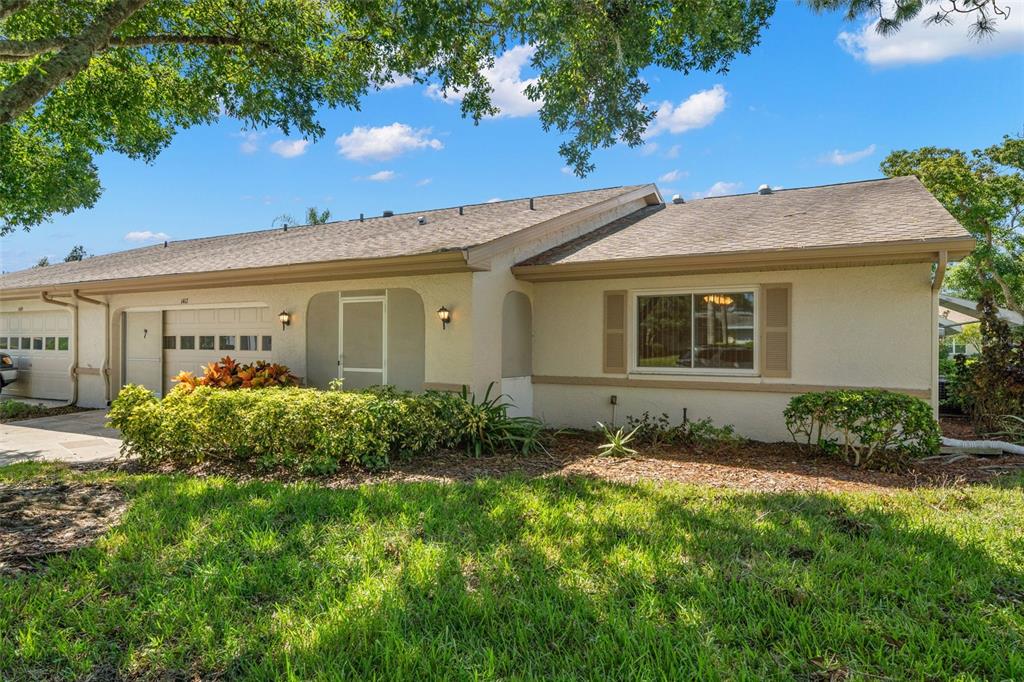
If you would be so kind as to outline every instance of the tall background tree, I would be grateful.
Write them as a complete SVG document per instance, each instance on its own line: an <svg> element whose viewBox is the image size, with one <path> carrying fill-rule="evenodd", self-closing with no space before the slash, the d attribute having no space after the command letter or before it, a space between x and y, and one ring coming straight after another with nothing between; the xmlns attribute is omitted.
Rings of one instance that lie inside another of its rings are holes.
<svg viewBox="0 0 1024 682"><path fill-rule="evenodd" d="M989 290L997 304L1024 315L1024 178L1024 137L1005 136L1000 144L968 152L954 149L930 147L894 151L882 161L881 170L887 176L916 175L925 186L978 241L978 245L971 255L951 269L945 283L949 290L977 301Z"/></svg>

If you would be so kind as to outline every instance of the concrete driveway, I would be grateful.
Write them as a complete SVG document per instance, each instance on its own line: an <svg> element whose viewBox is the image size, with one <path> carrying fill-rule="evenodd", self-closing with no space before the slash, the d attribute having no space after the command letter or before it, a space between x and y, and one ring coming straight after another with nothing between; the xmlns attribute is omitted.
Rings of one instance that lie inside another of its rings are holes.
<svg viewBox="0 0 1024 682"><path fill-rule="evenodd" d="M0 424L0 466L22 461L56 460L72 463L87 463L108 461L118 457L121 442L117 430L105 428L106 410L90 410L70 414L32 419Z"/></svg>

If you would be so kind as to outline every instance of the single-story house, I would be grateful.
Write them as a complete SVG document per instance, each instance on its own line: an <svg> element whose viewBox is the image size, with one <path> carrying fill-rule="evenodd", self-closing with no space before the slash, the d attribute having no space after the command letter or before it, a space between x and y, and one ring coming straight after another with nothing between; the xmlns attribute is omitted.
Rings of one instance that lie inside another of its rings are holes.
<svg viewBox="0 0 1024 682"><path fill-rule="evenodd" d="M521 414L533 414L551 424L587 427L647 411L734 424L743 435L764 439L786 438L782 411L790 397L801 392L848 387L883 387L937 402L938 293L947 261L967 255L975 242L914 177L902 177L696 200L666 202L654 184L610 188L238 234L171 242L0 275L0 349L16 357L22 378L4 391L104 407L124 383L143 384L159 394L168 391L176 374L228 355L242 362L261 359L286 364L310 386L325 387L339 377L349 389L384 383L408 390L455 390L466 384L479 394L496 382Z"/></svg>

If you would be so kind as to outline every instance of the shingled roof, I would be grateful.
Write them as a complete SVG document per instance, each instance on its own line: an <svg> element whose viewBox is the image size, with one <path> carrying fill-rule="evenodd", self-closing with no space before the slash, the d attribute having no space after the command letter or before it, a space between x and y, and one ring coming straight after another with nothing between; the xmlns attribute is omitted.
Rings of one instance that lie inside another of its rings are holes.
<svg viewBox="0 0 1024 682"><path fill-rule="evenodd" d="M519 266L551 266L652 258L798 250L851 246L964 239L966 250L972 247L970 235L913 176L778 191L763 195L756 193L704 199L682 204L648 206L582 236L523 261Z"/></svg>
<svg viewBox="0 0 1024 682"><path fill-rule="evenodd" d="M283 229L264 230L230 235L177 241L92 257L77 262L61 263L0 275L0 290L76 285L82 283L167 275L182 275L231 270L442 253L477 246L586 207L630 192L638 187L613 187L608 188L536 197L532 199L521 199L470 205L449 208Z"/></svg>

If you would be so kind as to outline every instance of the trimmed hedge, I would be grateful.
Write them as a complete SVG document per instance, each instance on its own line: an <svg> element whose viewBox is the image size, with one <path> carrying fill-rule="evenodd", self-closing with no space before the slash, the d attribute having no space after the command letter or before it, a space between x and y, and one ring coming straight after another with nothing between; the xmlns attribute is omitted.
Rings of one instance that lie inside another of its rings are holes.
<svg viewBox="0 0 1024 682"><path fill-rule="evenodd" d="M305 473L329 473L345 462L373 469L385 468L393 459L428 455L444 449L464 449L475 454L487 454L499 450L531 451L541 447L541 423L533 418L508 418L505 404L488 396L479 404L471 396L446 393L404 394L386 389L364 392L323 391L305 388L281 388L224 390L200 385L191 390L175 389L161 400L143 386L124 386L109 411L110 424L122 432L123 451L149 461L168 461L190 464L211 460L249 462L266 469L289 467Z"/></svg>
<svg viewBox="0 0 1024 682"><path fill-rule="evenodd" d="M939 452L941 435L930 405L922 400L905 394L876 389L855 391L834 391L802 394L791 399L784 413L787 427L797 444L814 447L841 458L851 465L887 469L903 469L913 460Z"/></svg>

